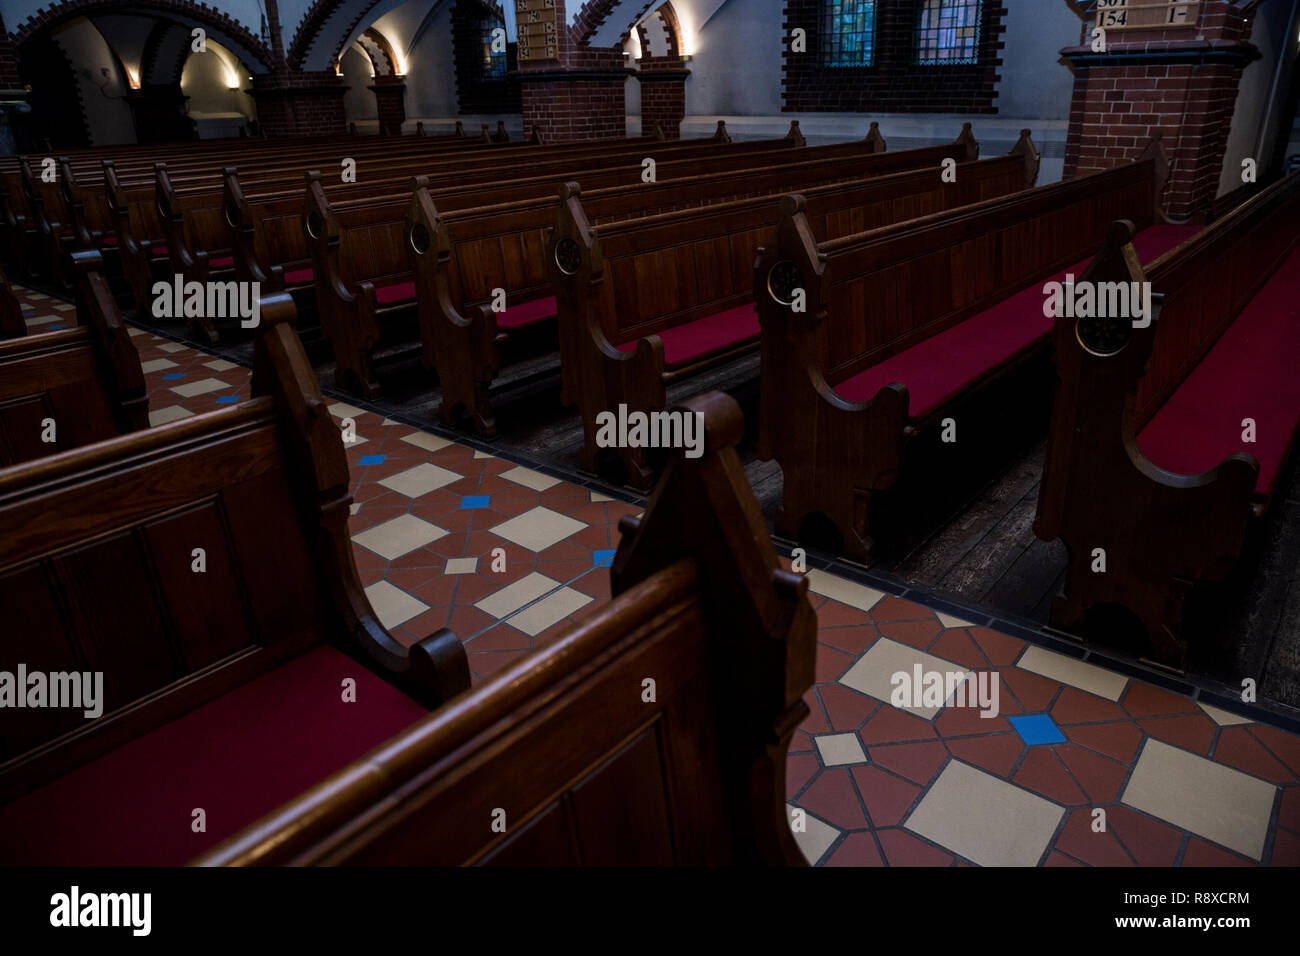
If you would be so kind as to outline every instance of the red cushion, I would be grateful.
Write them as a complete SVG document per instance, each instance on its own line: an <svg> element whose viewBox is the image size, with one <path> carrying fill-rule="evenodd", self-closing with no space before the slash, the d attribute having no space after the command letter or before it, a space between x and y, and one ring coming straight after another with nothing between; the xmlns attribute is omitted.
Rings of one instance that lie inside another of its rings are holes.
<svg viewBox="0 0 1300 956"><path fill-rule="evenodd" d="M150 249L153 256L158 257L167 256L169 253L168 247L164 245L155 245Z"/></svg>
<svg viewBox="0 0 1300 956"><path fill-rule="evenodd" d="M1067 272L1079 276L1092 259L1086 259L1052 278L1033 284L984 311L881 362L834 386L836 394L849 401L866 402L882 388L896 382L908 387L910 417L917 419L926 417L988 373L1044 339L1052 329L1053 320L1043 315L1043 285L1050 281L1062 281ZM1200 227L1158 225L1142 231L1136 236L1134 246L1142 263L1148 263L1197 232Z"/></svg>
<svg viewBox="0 0 1300 956"><path fill-rule="evenodd" d="M217 268L231 268L234 264L234 260L233 256L224 256L208 260L210 267Z"/></svg>
<svg viewBox="0 0 1300 956"><path fill-rule="evenodd" d="M344 766L427 713L424 708L334 648L322 646L0 808L0 859L11 865L179 865L185 863ZM346 676L356 680L356 703L343 703L341 682ZM196 808L205 809L207 833L191 832L191 813Z"/></svg>
<svg viewBox="0 0 1300 956"><path fill-rule="evenodd" d="M1300 294L1300 248L1287 259L1139 434L1137 443L1144 456L1162 468L1185 475L1199 474L1216 466L1235 451L1253 455L1261 464L1255 491L1262 496L1271 493L1300 420ZM1255 443L1242 442L1242 421L1248 417L1256 421Z"/></svg>
<svg viewBox="0 0 1300 956"><path fill-rule="evenodd" d="M118 245L118 237L114 234L104 234L101 238L102 245L110 247Z"/></svg>
<svg viewBox="0 0 1300 956"><path fill-rule="evenodd" d="M522 303L508 308L496 315L498 329L517 329L533 325L556 317L556 300L554 296Z"/></svg>
<svg viewBox="0 0 1300 956"><path fill-rule="evenodd" d="M295 270L285 273L283 278L286 284L291 285L302 285L311 284L314 280L314 272L312 268L305 268L303 269Z"/></svg>
<svg viewBox="0 0 1300 956"><path fill-rule="evenodd" d="M666 367L670 368L680 366L757 338L760 332L756 308L750 303L657 333L663 341ZM629 353L635 351L637 339L617 346L620 351Z"/></svg>
<svg viewBox="0 0 1300 956"><path fill-rule="evenodd" d="M415 282L404 282L376 288L375 293L378 304L387 305L414 300L415 296Z"/></svg>

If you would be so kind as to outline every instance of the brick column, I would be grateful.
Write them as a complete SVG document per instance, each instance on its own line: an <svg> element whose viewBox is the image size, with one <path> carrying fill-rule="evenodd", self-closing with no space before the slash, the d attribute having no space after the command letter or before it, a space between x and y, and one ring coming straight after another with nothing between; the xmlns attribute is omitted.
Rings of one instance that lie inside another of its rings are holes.
<svg viewBox="0 0 1300 956"><path fill-rule="evenodd" d="M379 135L401 135L405 116L404 102L405 84L403 76L376 76L374 84L368 88L375 94L377 106Z"/></svg>
<svg viewBox="0 0 1300 956"><path fill-rule="evenodd" d="M19 153L20 141L23 137L20 131L15 129L30 112L30 107L27 103L27 93L22 84L18 70L18 56L1 16L0 19L0 154Z"/></svg>
<svg viewBox="0 0 1300 956"><path fill-rule="evenodd" d="M1215 201L1240 78L1245 66L1260 55L1246 39L1250 26L1228 0L1203 0L1199 22L1192 27L1137 29L1109 33L1105 53L1091 50L1093 21L1085 23L1082 45L1061 50L1076 69L1065 164L1065 177L1107 169L1138 158L1152 135L1161 133L1173 167L1165 204L1174 218L1204 215Z"/></svg>
<svg viewBox="0 0 1300 956"><path fill-rule="evenodd" d="M636 74L640 83L641 103L641 126L643 134L649 133L652 127L658 126L666 140L680 139L680 124L685 116L685 82L691 71L682 68L679 57L643 57L640 62L640 71Z"/></svg>
<svg viewBox="0 0 1300 956"><path fill-rule="evenodd" d="M577 26L568 28L564 0L555 0L555 14L558 27L556 58L552 60L519 60L519 75L525 140L537 134L546 142L560 142L625 136L626 127L625 84L630 71L624 66L621 49L594 49L573 39L570 29L577 35L587 28L581 16Z"/></svg>
<svg viewBox="0 0 1300 956"><path fill-rule="evenodd" d="M252 92L257 105L259 127L269 136L315 135L347 132L343 101L347 88L340 77L331 71L296 73L283 72L255 75Z"/></svg>

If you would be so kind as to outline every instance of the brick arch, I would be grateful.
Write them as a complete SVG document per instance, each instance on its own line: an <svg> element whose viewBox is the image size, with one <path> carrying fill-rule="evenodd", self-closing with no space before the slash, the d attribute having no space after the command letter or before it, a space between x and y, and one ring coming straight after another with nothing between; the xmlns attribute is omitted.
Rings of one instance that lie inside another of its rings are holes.
<svg viewBox="0 0 1300 956"><path fill-rule="evenodd" d="M266 45L245 26L217 9L193 0L62 0L28 18L14 32L14 44L19 50L31 40L76 17L92 17L99 14L150 14L203 27L255 72L263 72L272 70L273 57Z"/></svg>
<svg viewBox="0 0 1300 956"><path fill-rule="evenodd" d="M373 27L369 27L358 39L354 45L360 45L371 61L375 77L396 75L398 62L391 44L385 36Z"/></svg>
<svg viewBox="0 0 1300 956"><path fill-rule="evenodd" d="M293 69L306 71L328 68L342 56L344 45L362 23L366 21L383 0L314 0L300 22L286 55L287 62ZM315 63L308 64L309 56Z"/></svg>

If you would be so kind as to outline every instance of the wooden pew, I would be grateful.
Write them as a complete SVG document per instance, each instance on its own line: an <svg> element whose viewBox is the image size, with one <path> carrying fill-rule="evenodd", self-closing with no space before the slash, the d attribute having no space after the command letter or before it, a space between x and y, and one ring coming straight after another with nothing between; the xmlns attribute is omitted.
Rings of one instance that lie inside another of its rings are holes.
<svg viewBox="0 0 1300 956"><path fill-rule="evenodd" d="M677 455L640 519L624 518L611 576L614 599L537 650L195 861L201 865L807 865L791 834L785 803L785 753L794 730L809 713L802 697L813 681L816 625L804 577L782 570L733 447L743 430L739 407L716 393L695 398L679 411L702 415L707 436L702 458Z"/></svg>
<svg viewBox="0 0 1300 956"><path fill-rule="evenodd" d="M28 333L21 305L2 267L0 267L0 339L4 339L24 336Z"/></svg>
<svg viewBox="0 0 1300 956"><path fill-rule="evenodd" d="M342 440L292 326L292 301L283 295L264 302L250 401L0 471L0 593L10 613L3 639L5 668L52 674L101 673L100 716L88 720L80 708L5 709L0 717L0 858L11 864L176 864L190 859L469 686L468 665L460 642L444 629L406 648L378 622L358 579L348 534L349 476ZM191 828L196 807L206 812L206 832Z"/></svg>
<svg viewBox="0 0 1300 956"><path fill-rule="evenodd" d="M309 173L302 220L311 254L321 325L336 354L336 384L373 399L382 391L374 369L377 362L419 349L418 304L407 218L410 208L410 191L387 196L332 201L318 173ZM714 169L747 168L789 155L803 140L792 123L791 133L782 139L738 144L683 157L681 153L665 153L664 174L673 177ZM587 160L593 175L619 183L641 183L644 169L640 156L630 163L620 156L608 164ZM531 178L530 192L555 189L546 181L567 167L549 164L545 175ZM862 151L861 144L843 144L850 151Z"/></svg>
<svg viewBox="0 0 1300 956"><path fill-rule="evenodd" d="M330 192L340 197L359 198L401 190L415 172L450 186L505 182L524 176L561 178L575 170L634 166L640 175L642 162L652 145L641 138L546 147L529 147L512 152L499 151L488 157L453 154L432 158L422 155L373 163L362 169L362 180L356 183L332 182ZM236 254L230 243L230 215L220 182L206 182L181 191L174 187L165 164L156 170L157 209L173 275L182 275L186 281L223 281L236 275ZM732 145L725 135L666 143L652 140L653 158L660 160L712 157L724 153L735 158L803 145L795 123L789 134L781 138ZM249 185L284 190L289 184L281 172L268 174L260 170ZM191 324L190 335L215 343L218 331L208 323ZM301 184L301 169L294 169L297 182ZM720 123L719 134L726 134Z"/></svg>
<svg viewBox="0 0 1300 956"><path fill-rule="evenodd" d="M585 432L579 467L596 474L606 458L622 465L624 480L634 488L648 488L655 472L652 450L640 447L599 448L600 418L625 406L630 413L662 410L668 385L753 350L760 343L751 270L754 257L781 217L781 203L773 196L751 198L700 208L594 226L574 185L566 191L547 249L557 302L564 403L578 406ZM916 160L895 167L909 171L826 185L805 191L822 228L833 236L1019 191L1033 184L1038 158L1027 131L1010 155L983 161L971 159L958 165L956 184L942 181L942 162L970 157L963 142L911 152Z"/></svg>
<svg viewBox="0 0 1300 956"><path fill-rule="evenodd" d="M136 348L121 320L101 272L98 252L74 253L72 265L76 280L79 327L16 337L0 343L0 466L13 465L148 427L148 403L145 380ZM46 420L54 422L54 442L43 441Z"/></svg>
<svg viewBox="0 0 1300 956"><path fill-rule="evenodd" d="M1148 655L1164 665L1185 670L1190 648L1180 625L1185 601L1195 582L1224 577L1239 559L1250 524L1266 514L1300 426L1300 392L1295 374L1300 358L1300 180L1299 171L1269 187L1181 245L1143 267L1133 249L1133 222L1113 223L1103 248L1078 281L1151 283L1156 315L1147 328L1110 316L1075 319L1060 314L1054 322L1058 381L1034 533L1044 540L1063 539L1070 557L1063 593L1052 606L1054 626L1093 636L1092 611L1117 606L1127 609L1145 634ZM1096 570L1099 548L1105 572Z"/></svg>
<svg viewBox="0 0 1300 956"><path fill-rule="evenodd" d="M774 519L777 533L798 540L810 515L824 515L839 531L844 552L855 561L869 561L874 545L872 495L897 483L908 442L927 428L941 426L956 402L1049 347L1050 321L1043 317L1042 281L1085 261L1115 216L1128 216L1144 230L1140 247L1149 259L1180 241L1195 228L1168 225L1158 200L1168 180L1168 166L1158 139L1140 161L1115 169L888 226L829 239L824 225L810 219L811 205L798 196L786 198L777 232L755 263L752 279L762 332L762 374L758 456L779 461L784 475L783 506Z"/></svg>
<svg viewBox="0 0 1300 956"><path fill-rule="evenodd" d="M438 195L424 182L417 179L408 217L408 233L412 250L425 366L437 371L442 395L440 419L452 426L461 410L484 438L496 434L488 389L501 364L500 345L509 339L555 321L556 303L545 241L556 220L554 189L538 198L482 204L465 192ZM875 122L865 141L804 149L793 163L779 153L769 165L692 173L678 163L663 164L659 181L602 187L601 177L585 175L584 212L592 222L605 223L784 192L793 184L804 186L847 181L930 163L933 150L887 153ZM506 307L498 313L491 300L497 288L505 292ZM549 329L540 341L545 344L557 341ZM561 203L569 193L561 189Z"/></svg>

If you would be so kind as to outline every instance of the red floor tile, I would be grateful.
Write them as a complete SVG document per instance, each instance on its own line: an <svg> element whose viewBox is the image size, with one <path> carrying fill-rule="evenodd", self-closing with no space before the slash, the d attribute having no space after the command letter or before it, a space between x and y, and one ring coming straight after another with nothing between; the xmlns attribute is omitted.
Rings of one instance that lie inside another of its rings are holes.
<svg viewBox="0 0 1300 956"><path fill-rule="evenodd" d="M872 827L896 826L916 802L922 791L920 787L874 766L857 766L850 769L851 773L863 802L866 806Z"/></svg>
<svg viewBox="0 0 1300 956"><path fill-rule="evenodd" d="M1118 804L1106 809L1108 828L1119 840L1139 866L1154 866L1165 867L1174 865L1183 840L1182 831L1123 805Z"/></svg>
<svg viewBox="0 0 1300 956"><path fill-rule="evenodd" d="M973 627L968 631L974 642L981 650L993 666L1013 666L1025 647L1025 642L989 629L980 627Z"/></svg>
<svg viewBox="0 0 1300 956"><path fill-rule="evenodd" d="M1190 714L1185 716L1155 717L1145 718L1137 721L1140 728L1150 736L1203 756L1208 756L1217 727L1210 719L1202 714Z"/></svg>
<svg viewBox="0 0 1300 956"><path fill-rule="evenodd" d="M886 859L890 866L910 866L923 867L950 866L954 859L951 855L921 840L905 830L899 828L877 829L876 835L884 852Z"/></svg>
<svg viewBox="0 0 1300 956"><path fill-rule="evenodd" d="M1295 775L1263 747L1245 726L1221 727L1214 750L1214 760L1258 777L1280 784L1295 783Z"/></svg>
<svg viewBox="0 0 1300 956"><path fill-rule="evenodd" d="M1134 717L1139 717L1191 713L1202 713L1190 699L1138 681L1131 681L1127 691L1121 702L1126 711Z"/></svg>
<svg viewBox="0 0 1300 956"><path fill-rule="evenodd" d="M948 759L948 752L941 742L929 742L871 746L868 752L872 762L919 784L928 785Z"/></svg>
<svg viewBox="0 0 1300 956"><path fill-rule="evenodd" d="M1124 710L1115 703L1066 685L1058 697L1051 711L1052 718L1059 725L1086 723L1123 719L1127 716Z"/></svg>
<svg viewBox="0 0 1300 956"><path fill-rule="evenodd" d="M1136 725L1127 721L1070 727L1065 727L1061 730L1069 740L1082 746L1119 760L1127 764L1131 763L1143 738L1142 733Z"/></svg>
<svg viewBox="0 0 1300 956"><path fill-rule="evenodd" d="M866 745L929 739L933 739L936 735L934 729L928 721L889 705L882 705L859 732L859 736Z"/></svg>
<svg viewBox="0 0 1300 956"><path fill-rule="evenodd" d="M1117 800L1130 768L1126 765L1072 744L1058 744L1051 747L1070 772L1089 800L1094 804L1106 804Z"/></svg>
<svg viewBox="0 0 1300 956"><path fill-rule="evenodd" d="M981 737L972 737L951 739L947 740L947 746L953 757L978 767L1005 779L1015 766L1025 748L1024 743L1016 733L1010 733Z"/></svg>
<svg viewBox="0 0 1300 956"><path fill-rule="evenodd" d="M1071 806L1086 804L1087 799L1061 762L1049 747L1030 747L1013 777L1012 782L1056 802Z"/></svg>
<svg viewBox="0 0 1300 956"><path fill-rule="evenodd" d="M813 815L842 829L860 829L866 827L867 823L848 771L843 768L826 768L799 797L798 805Z"/></svg>
<svg viewBox="0 0 1300 956"><path fill-rule="evenodd" d="M885 865L872 834L868 832L850 833L845 840L835 850L824 865L830 867L881 867Z"/></svg>

